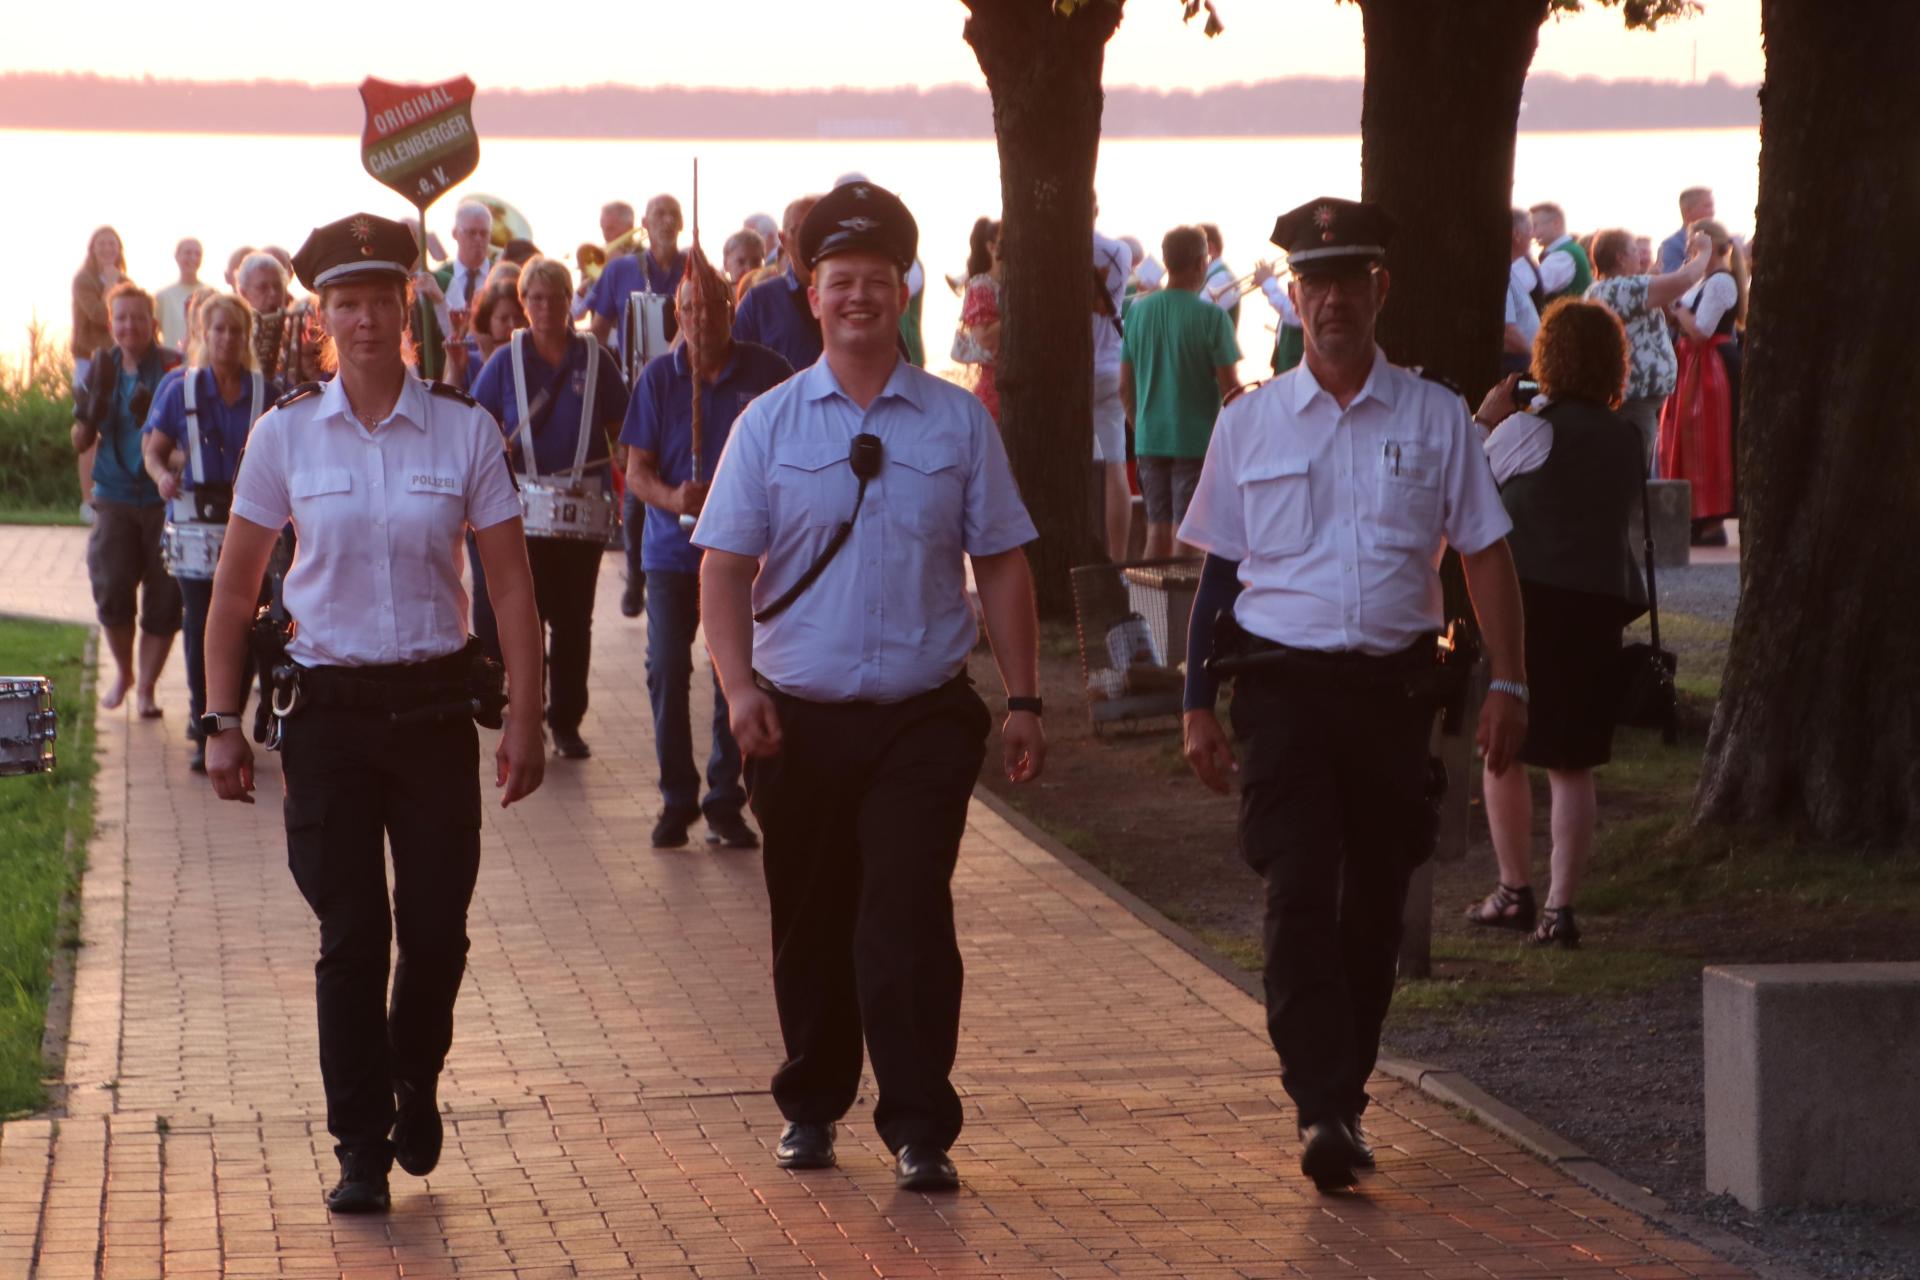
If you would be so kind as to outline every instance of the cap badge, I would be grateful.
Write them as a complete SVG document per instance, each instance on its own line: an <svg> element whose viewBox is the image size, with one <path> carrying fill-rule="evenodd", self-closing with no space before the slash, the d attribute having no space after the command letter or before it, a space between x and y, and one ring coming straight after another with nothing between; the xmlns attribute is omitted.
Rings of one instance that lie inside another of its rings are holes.
<svg viewBox="0 0 1920 1280"><path fill-rule="evenodd" d="M1315 209L1313 216L1315 224L1321 228L1321 242L1326 243L1332 242L1335 237L1332 229L1335 219L1335 213L1330 205L1322 204Z"/></svg>
<svg viewBox="0 0 1920 1280"><path fill-rule="evenodd" d="M352 218L349 223L349 230L355 239L365 242L370 241L372 237L372 227L370 219L363 215Z"/></svg>
<svg viewBox="0 0 1920 1280"><path fill-rule="evenodd" d="M863 233L871 230L881 225L878 221L872 218L864 216L854 216L840 221L838 225L843 228L858 233Z"/></svg>
<svg viewBox="0 0 1920 1280"><path fill-rule="evenodd" d="M855 199L865 200L869 197L870 189L866 184L855 184L852 189L852 194Z"/></svg>

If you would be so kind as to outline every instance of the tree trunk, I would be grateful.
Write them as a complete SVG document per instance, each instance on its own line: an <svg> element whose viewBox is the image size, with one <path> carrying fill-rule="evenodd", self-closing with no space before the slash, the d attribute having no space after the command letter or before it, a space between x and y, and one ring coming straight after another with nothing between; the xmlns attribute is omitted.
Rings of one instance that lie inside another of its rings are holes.
<svg viewBox="0 0 1920 1280"><path fill-rule="evenodd" d="M1424 366L1455 381L1474 403L1498 377L1510 240L1509 214L1520 96L1550 0L1478 0L1438 3L1433 0L1361 0L1366 51L1362 122L1362 197L1383 205L1399 224L1388 257L1392 285L1379 326L1379 343L1396 363Z"/></svg>
<svg viewBox="0 0 1920 1280"><path fill-rule="evenodd" d="M1820 839L1856 845L1912 847L1920 833L1920 631L1913 626L1920 574L1920 365L1910 350L1920 258L1914 233L1920 222L1920 82L1910 63L1920 44L1920 7L1907 0L1882 0L1844 14L1809 0L1762 0L1765 48L1756 271L1746 346L1738 440L1743 590L1695 807L1699 819L1790 824Z"/></svg>
<svg viewBox="0 0 1920 1280"><path fill-rule="evenodd" d="M996 368L1001 401L1001 428L1015 477L1041 537L1030 549L1040 613L1050 618L1072 616L1071 566L1103 558L1091 516L1092 194L1100 131L1104 46L1120 20L1117 3L1083 3L1068 18L1055 15L1050 0L966 0L971 13L963 31L985 75L991 96L1001 172L1003 278L1001 347Z"/></svg>

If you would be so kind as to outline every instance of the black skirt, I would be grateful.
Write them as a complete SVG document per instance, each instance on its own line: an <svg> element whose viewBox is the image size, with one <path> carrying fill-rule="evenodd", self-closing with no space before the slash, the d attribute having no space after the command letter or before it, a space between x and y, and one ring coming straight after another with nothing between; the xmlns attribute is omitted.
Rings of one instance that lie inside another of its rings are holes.
<svg viewBox="0 0 1920 1280"><path fill-rule="evenodd" d="M1572 770L1592 768L1610 761L1616 702L1615 673L1622 641L1624 606L1618 598L1523 581L1521 585L1525 625L1525 655L1530 697L1527 735L1519 757L1524 764L1552 769Z"/></svg>

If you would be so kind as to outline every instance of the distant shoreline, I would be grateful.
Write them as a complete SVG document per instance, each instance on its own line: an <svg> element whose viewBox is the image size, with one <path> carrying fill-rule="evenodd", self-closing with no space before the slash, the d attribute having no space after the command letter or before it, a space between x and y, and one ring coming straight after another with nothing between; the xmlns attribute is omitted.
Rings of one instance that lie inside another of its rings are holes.
<svg viewBox="0 0 1920 1280"><path fill-rule="evenodd" d="M925 89L764 91L708 88L601 86L582 89L525 90L481 88L474 105L475 126L483 136L559 140L979 140L993 137L991 105L983 88L954 84ZM356 88L269 81L249 83L112 79L89 75L11 72L0 76L0 128L47 131L357 137L364 114ZM1296 77L1192 92L1116 87L1106 90L1102 136L1113 138L1325 137L1359 134L1362 85L1358 79ZM1569 78L1549 74L1529 78L1519 124L1523 132L1627 132L1749 127L1759 124L1757 86L1733 84L1717 76L1699 84Z"/></svg>

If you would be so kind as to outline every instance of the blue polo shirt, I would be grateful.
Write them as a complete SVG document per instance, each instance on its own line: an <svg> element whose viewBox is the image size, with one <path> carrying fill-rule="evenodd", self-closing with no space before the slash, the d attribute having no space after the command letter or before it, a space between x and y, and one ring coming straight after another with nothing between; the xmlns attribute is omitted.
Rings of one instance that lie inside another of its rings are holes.
<svg viewBox="0 0 1920 1280"><path fill-rule="evenodd" d="M586 456L588 464L608 460L611 452L603 425L621 416L627 400L626 386L615 358L589 336L575 335L570 341L563 374L540 356L530 335L523 344L529 407L539 416L535 402L545 388L555 386L555 404L533 431L535 461L542 476L570 470L574 466L589 352L599 361L592 424ZM473 383L471 396L496 419L506 437L511 464L517 473L526 474L520 447L518 403L513 381L511 343L497 347ZM598 479L602 488L611 482L608 467L602 466L584 474Z"/></svg>
<svg viewBox="0 0 1920 1280"><path fill-rule="evenodd" d="M654 454L661 479L674 487L691 479L691 440L692 380L683 343L675 347L670 358L653 360L643 372L629 403L619 443ZM702 473L710 483L737 416L759 395L789 378L794 371L784 358L764 346L736 341L718 378L703 393ZM701 556L674 514L648 505L642 549L642 566L645 571L698 572Z"/></svg>
<svg viewBox="0 0 1920 1280"><path fill-rule="evenodd" d="M212 369L182 369L169 372L160 383L142 432L158 432L184 451L188 446L187 420L185 411L184 378L196 378L195 395L204 482L210 484L231 485L252 426L252 374L243 370L237 399L229 403L221 398ZM282 392L278 381L267 379L263 390L262 411L269 410ZM191 459L181 478L185 488L194 485Z"/></svg>
<svg viewBox="0 0 1920 1280"><path fill-rule="evenodd" d="M627 300L632 293L647 291L673 297L684 273L687 258L682 254L671 271L658 265L649 249L637 255L630 254L617 257L606 264L589 297L589 306L596 316L613 321L616 327L616 351L624 357L628 341Z"/></svg>
<svg viewBox="0 0 1920 1280"><path fill-rule="evenodd" d="M751 288L739 304L733 330L734 340L759 344L778 352L796 370L812 365L822 354L822 340L818 323L812 320L806 293L789 266L783 274Z"/></svg>

